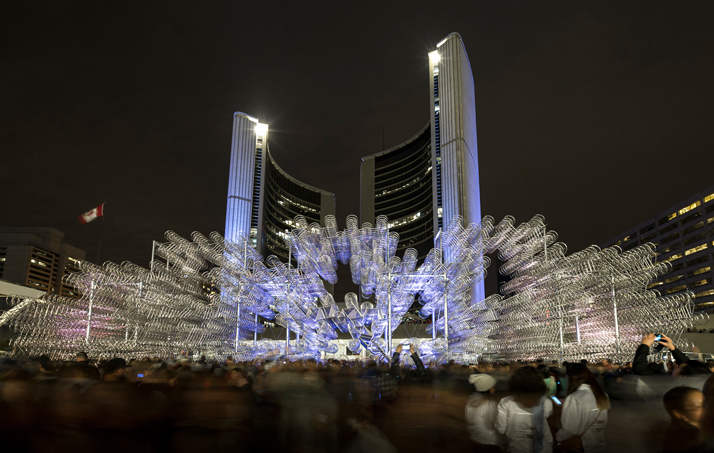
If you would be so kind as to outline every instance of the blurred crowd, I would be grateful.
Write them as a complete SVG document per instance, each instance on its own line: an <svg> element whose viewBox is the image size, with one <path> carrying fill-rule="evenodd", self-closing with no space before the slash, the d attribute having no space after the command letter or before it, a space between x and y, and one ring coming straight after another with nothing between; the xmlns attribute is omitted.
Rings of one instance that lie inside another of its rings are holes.
<svg viewBox="0 0 714 453"><path fill-rule="evenodd" d="M149 358L127 360L120 358L96 362L81 351L72 362L54 362L45 357L29 359L4 358L0 365L0 440L4 451L158 452L169 451L255 451L259 449L286 452L502 452L575 452L636 451L647 442L633 427L614 445L608 432L624 429L608 421L637 403L649 413L661 410L668 420L655 426L661 434L656 451L709 451L714 445L714 382L710 364L688 359L666 336L645 335L630 364L609 361L566 363L536 361L500 362L465 365L452 362L424 364L413 348L403 353L400 345L389 364L368 360L260 360L236 363L230 356L223 361ZM661 361L650 361L652 347L668 352Z"/></svg>

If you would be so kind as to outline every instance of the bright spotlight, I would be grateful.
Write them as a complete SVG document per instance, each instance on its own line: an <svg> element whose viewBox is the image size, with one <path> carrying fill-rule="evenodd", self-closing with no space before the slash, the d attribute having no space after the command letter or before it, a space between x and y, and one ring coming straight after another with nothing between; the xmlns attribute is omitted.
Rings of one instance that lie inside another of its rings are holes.
<svg viewBox="0 0 714 453"><path fill-rule="evenodd" d="M439 51L433 51L428 54L430 59L433 63L438 63L440 60L440 56L438 52Z"/></svg>
<svg viewBox="0 0 714 453"><path fill-rule="evenodd" d="M268 128L268 124L260 123L258 123L255 127L255 131L258 136L264 136L267 134Z"/></svg>

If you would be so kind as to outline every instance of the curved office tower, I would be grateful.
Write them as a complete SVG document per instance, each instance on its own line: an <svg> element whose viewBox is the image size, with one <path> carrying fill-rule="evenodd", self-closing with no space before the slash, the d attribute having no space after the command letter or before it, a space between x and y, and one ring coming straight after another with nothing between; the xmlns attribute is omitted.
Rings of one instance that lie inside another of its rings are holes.
<svg viewBox="0 0 714 453"><path fill-rule="evenodd" d="M236 240L240 234L250 234L250 242L264 257L275 255L283 261L288 261L289 251L280 237L294 228L293 218L297 215L302 215L310 222L321 222L325 215L335 215L335 201L334 194L305 184L287 174L275 162L270 155L268 143L268 125L261 123L255 118L237 111L234 116L225 235L226 240Z"/></svg>
<svg viewBox="0 0 714 453"><path fill-rule="evenodd" d="M289 259L289 251L281 236L285 235L297 227L293 219L298 215L303 215L309 223L316 223L321 224L325 215L335 215L335 199L333 194L306 184L292 177L279 167L267 151L263 176L264 181L263 188L264 194L262 198L261 217L262 245L261 252L263 256L276 255L284 261Z"/></svg>
<svg viewBox="0 0 714 453"><path fill-rule="evenodd" d="M374 222L378 215L388 215L390 227L400 234L400 248L415 247L422 259L433 245L436 233L456 215L462 216L465 224L481 221L474 85L470 64L460 35L452 33L439 43L436 50L429 52L429 84L431 115L430 123L420 132L408 141L377 154L363 158L361 169L361 222ZM482 281L474 289L473 300L483 300L485 294Z"/></svg>
<svg viewBox="0 0 714 453"><path fill-rule="evenodd" d="M362 159L361 172L361 211L362 221L374 222L377 216L386 215L389 220L389 229L398 232L400 238L397 253L401 256L405 248L414 248L418 251L419 259L423 259L434 245L434 226L435 212L433 200L431 130L428 123L419 133L407 141L387 150Z"/></svg>

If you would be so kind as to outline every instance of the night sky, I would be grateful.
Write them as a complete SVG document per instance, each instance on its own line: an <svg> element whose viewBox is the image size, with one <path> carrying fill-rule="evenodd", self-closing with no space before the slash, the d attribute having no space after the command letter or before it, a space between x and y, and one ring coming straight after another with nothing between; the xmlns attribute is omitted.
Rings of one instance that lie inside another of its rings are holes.
<svg viewBox="0 0 714 453"><path fill-rule="evenodd" d="M539 212L573 252L609 239L714 183L714 2L631 1L587 2L528 1L384 2L5 2L0 11L0 143L1 157L0 226L52 226L64 232L66 241L88 252L87 259L95 261L102 221L79 226L76 216L106 201L101 260L130 261L148 267L152 240L161 240L168 228L187 238L192 231L224 231L233 111L243 111L270 125L270 149L280 166L296 178L336 194L339 228L348 214L359 214L359 158L379 151L388 148L409 139L429 121L428 53L450 32L461 33L474 73L483 213L499 219L510 213L521 223Z"/></svg>

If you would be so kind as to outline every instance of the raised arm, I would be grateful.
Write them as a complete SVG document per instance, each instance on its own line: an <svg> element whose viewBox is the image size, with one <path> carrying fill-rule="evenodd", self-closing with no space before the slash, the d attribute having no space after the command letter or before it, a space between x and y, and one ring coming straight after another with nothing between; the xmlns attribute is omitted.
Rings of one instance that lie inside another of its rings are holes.
<svg viewBox="0 0 714 453"><path fill-rule="evenodd" d="M417 373L421 375L425 374L425 369L424 365L422 361L415 350L414 345L410 345L411 357L415 364L417 371Z"/></svg>
<svg viewBox="0 0 714 453"><path fill-rule="evenodd" d="M685 354L678 349L676 347L671 339L665 335L662 336L660 343L668 348L671 352L674 359L678 364L682 364L688 361L689 359Z"/></svg>
<svg viewBox="0 0 714 453"><path fill-rule="evenodd" d="M643 337L641 344L637 348L632 364L632 370L635 375L653 375L654 373L647 366L647 357L649 354L650 348L654 342L655 336L652 332Z"/></svg>

